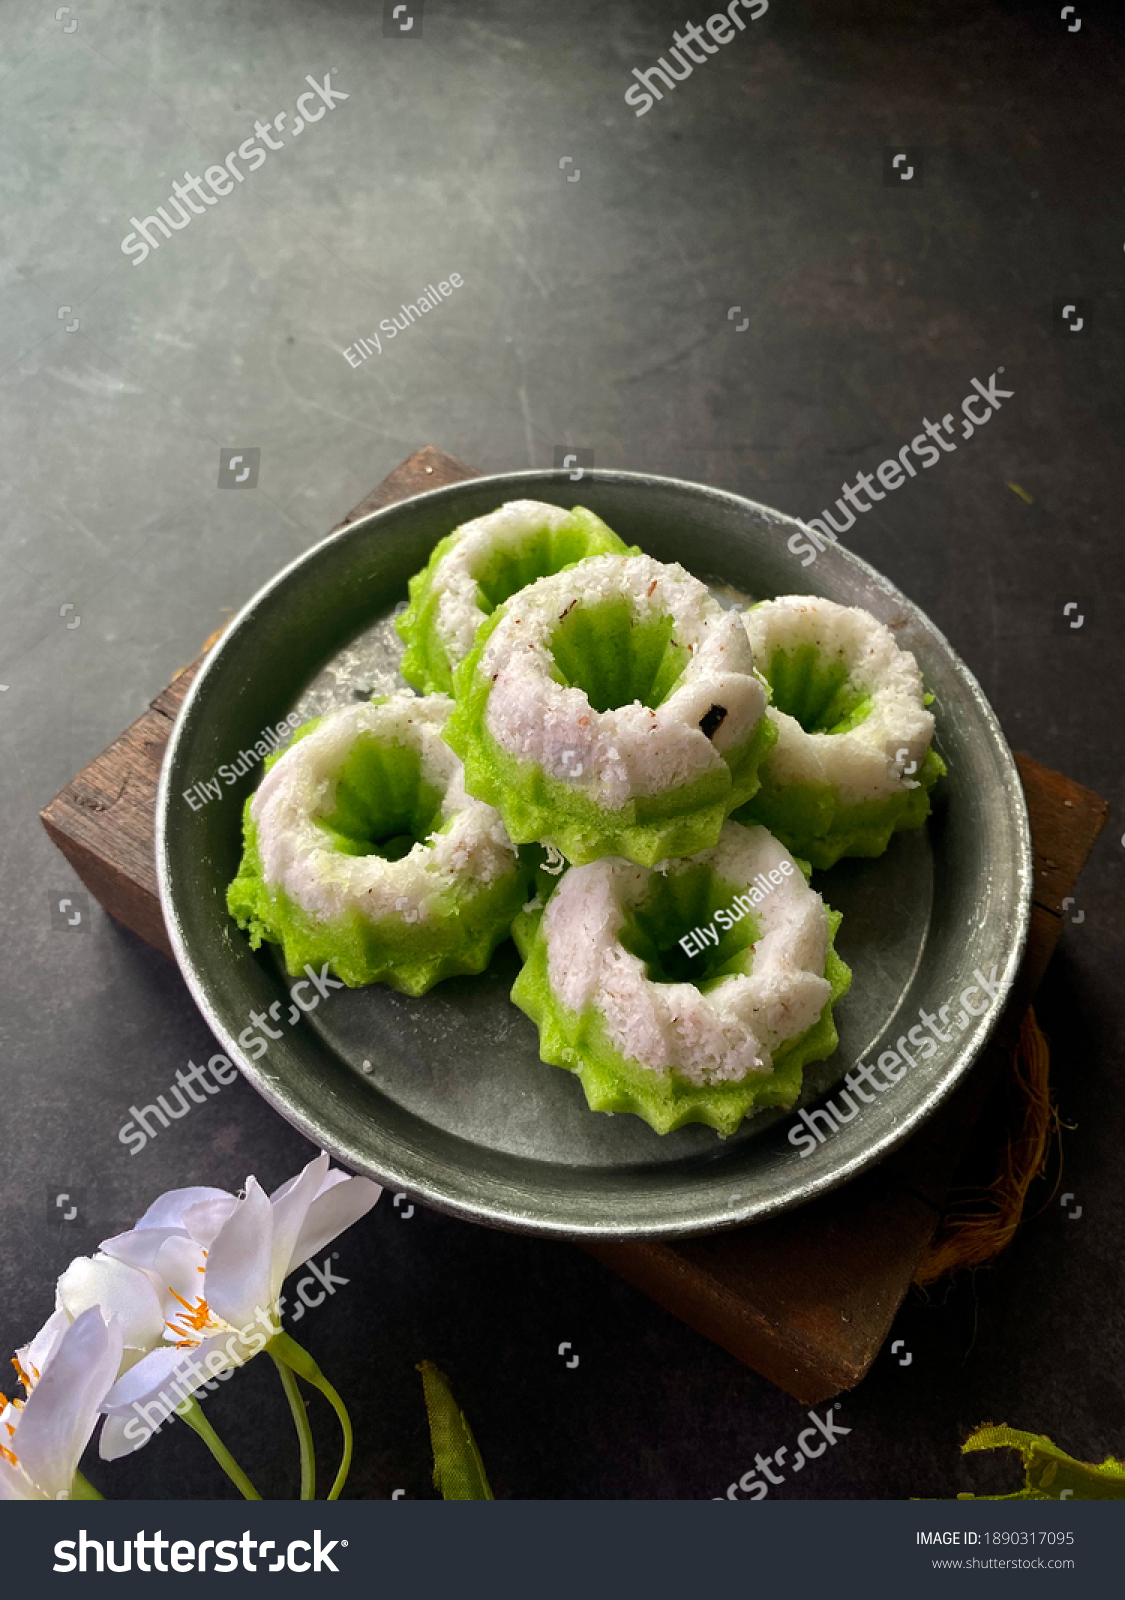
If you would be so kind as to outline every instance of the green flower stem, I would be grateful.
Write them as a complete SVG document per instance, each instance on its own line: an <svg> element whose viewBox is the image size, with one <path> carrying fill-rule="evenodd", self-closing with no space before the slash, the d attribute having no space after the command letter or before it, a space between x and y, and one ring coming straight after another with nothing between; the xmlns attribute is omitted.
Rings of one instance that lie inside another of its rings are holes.
<svg viewBox="0 0 1125 1600"><path fill-rule="evenodd" d="M281 1332L272 1339L267 1347L275 1358L324 1394L335 1411L343 1431L343 1452L337 1476L327 1498L333 1500L338 1498L343 1488L350 1470L353 1447L353 1435L351 1421L345 1405L338 1393L324 1376L314 1359L288 1334Z"/></svg>
<svg viewBox="0 0 1125 1600"><path fill-rule="evenodd" d="M207 1420L199 1403L194 1398L190 1397L176 1408L176 1414L201 1437L217 1461L244 1497L249 1500L260 1500L261 1496L218 1437L211 1425Z"/></svg>
<svg viewBox="0 0 1125 1600"><path fill-rule="evenodd" d="M305 1500L315 1499L315 1458L313 1441L306 1408L293 1372L271 1348L270 1354L276 1366L291 1409L298 1436L300 1452L301 1484L300 1499Z"/></svg>
<svg viewBox="0 0 1125 1600"><path fill-rule="evenodd" d="M69 1495L72 1500L100 1500L104 1498L100 1493L85 1477L81 1472L76 1470Z"/></svg>

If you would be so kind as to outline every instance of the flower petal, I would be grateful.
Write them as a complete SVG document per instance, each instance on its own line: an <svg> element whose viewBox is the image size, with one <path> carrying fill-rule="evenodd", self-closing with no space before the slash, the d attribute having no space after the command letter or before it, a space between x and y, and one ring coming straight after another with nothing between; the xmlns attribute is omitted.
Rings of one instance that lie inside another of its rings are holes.
<svg viewBox="0 0 1125 1600"><path fill-rule="evenodd" d="M0 1501L39 1499L47 1498L43 1492L38 1490L19 1465L13 1466L4 1458L0 1457Z"/></svg>
<svg viewBox="0 0 1125 1600"><path fill-rule="evenodd" d="M77 1257L59 1279L56 1292L59 1305L72 1321L92 1307L100 1306L105 1319L115 1318L119 1324L126 1362L130 1365L162 1340L165 1317L163 1306L149 1275L108 1256Z"/></svg>
<svg viewBox="0 0 1125 1600"><path fill-rule="evenodd" d="M223 1198L234 1200L225 1190L209 1187L189 1187L166 1192L151 1204L135 1226L138 1230L159 1227L181 1228L185 1226L183 1219L185 1211L201 1201Z"/></svg>
<svg viewBox="0 0 1125 1600"><path fill-rule="evenodd" d="M194 1354L194 1349L186 1353L167 1343L149 1353L127 1372L121 1375L106 1394L102 1408L107 1414L119 1414L162 1394L170 1398L169 1411L184 1396L175 1394L172 1385L177 1372L189 1370L187 1357ZM184 1393L192 1391L189 1383L184 1385Z"/></svg>
<svg viewBox="0 0 1125 1600"><path fill-rule="evenodd" d="M301 1231L293 1248L287 1272L295 1270L373 1208L382 1194L381 1186L366 1178L345 1176L343 1181L324 1188L309 1208Z"/></svg>
<svg viewBox="0 0 1125 1600"><path fill-rule="evenodd" d="M322 1194L339 1183L349 1181L352 1174L338 1168L333 1168L326 1175L317 1194Z"/></svg>
<svg viewBox="0 0 1125 1600"><path fill-rule="evenodd" d="M151 1353L114 1384L105 1398L102 1409L108 1413L99 1444L101 1459L112 1460L142 1447L173 1414L178 1406L214 1375L203 1366L212 1349L222 1350L233 1336L220 1333L187 1351L167 1345Z"/></svg>
<svg viewBox="0 0 1125 1600"><path fill-rule="evenodd" d="M272 1209L268 1198L253 1177L248 1177L245 1193L217 1234L209 1250L204 1293L214 1313L236 1329L255 1319L258 1311L270 1313L277 1297L271 1292Z"/></svg>
<svg viewBox="0 0 1125 1600"><path fill-rule="evenodd" d="M21 1413L13 1446L25 1474L51 1499L69 1493L80 1458L94 1428L101 1405L116 1376L122 1353L121 1329L114 1324L107 1325L96 1306L84 1311L64 1333Z"/></svg>
<svg viewBox="0 0 1125 1600"><path fill-rule="evenodd" d="M59 1306L28 1345L17 1350L17 1357L24 1371L34 1382L37 1374L42 1374L49 1359L72 1320L65 1310Z"/></svg>
<svg viewBox="0 0 1125 1600"><path fill-rule="evenodd" d="M156 1259L155 1270L160 1286L165 1339L177 1340L189 1336L198 1340L200 1332L189 1333L186 1321L189 1307L195 1308L199 1301L206 1298L205 1251L195 1240L185 1236L176 1235L167 1239Z"/></svg>
<svg viewBox="0 0 1125 1600"><path fill-rule="evenodd" d="M115 1414L105 1417L99 1440L99 1456L105 1461L113 1461L142 1447L153 1434L144 1431L141 1423L141 1436L134 1438L133 1417Z"/></svg>
<svg viewBox="0 0 1125 1600"><path fill-rule="evenodd" d="M221 1194L202 1200L186 1209L184 1215L184 1223L193 1238L206 1247L210 1246L221 1227L228 1219L238 1202L235 1196Z"/></svg>
<svg viewBox="0 0 1125 1600"><path fill-rule="evenodd" d="M285 1277L289 1271L292 1254L305 1222L308 1210L318 1194L329 1166L329 1156L323 1152L305 1166L296 1178L271 1197L273 1232L271 1255L271 1285L274 1296L278 1295Z"/></svg>
<svg viewBox="0 0 1125 1600"><path fill-rule="evenodd" d="M185 1230L178 1228L153 1227L139 1230L134 1229L102 1241L99 1246L99 1252L138 1270L151 1271L157 1254L166 1240L172 1237L187 1237Z"/></svg>

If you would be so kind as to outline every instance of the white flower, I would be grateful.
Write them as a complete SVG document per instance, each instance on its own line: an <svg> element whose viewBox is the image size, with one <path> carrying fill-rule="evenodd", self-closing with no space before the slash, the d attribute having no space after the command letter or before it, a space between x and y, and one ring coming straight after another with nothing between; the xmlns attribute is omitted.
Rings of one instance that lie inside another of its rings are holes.
<svg viewBox="0 0 1125 1600"><path fill-rule="evenodd" d="M17 1353L25 1373L30 1372L29 1359L40 1365L66 1327L94 1305L102 1309L103 1319L116 1321L123 1337L118 1377L152 1350L164 1346L166 1331L165 1290L155 1275L99 1250L93 1257L76 1257L57 1281L55 1312L29 1346ZM224 1190L213 1189L174 1192L198 1197L230 1199ZM149 1216L173 1196L163 1196L145 1216ZM128 1240L133 1235L121 1235L120 1240Z"/></svg>
<svg viewBox="0 0 1125 1600"><path fill-rule="evenodd" d="M329 1169L329 1157L323 1153L269 1197L251 1176L241 1197L217 1189L185 1189L168 1192L152 1205L132 1231L102 1242L102 1255L142 1274L162 1297L163 1340L123 1370L104 1402L107 1415L100 1442L101 1456L109 1461L140 1447L181 1402L207 1381L230 1372L261 1351L281 1329L279 1300L284 1279L374 1206L382 1190L372 1181Z"/></svg>
<svg viewBox="0 0 1125 1600"><path fill-rule="evenodd" d="M70 1322L65 1313L57 1311L32 1342L17 1354L17 1369L26 1391L26 1400L6 1402L0 1412L0 1499L59 1499L69 1497L81 1455L94 1429L104 1397L117 1376L122 1350L122 1333L116 1322L106 1322L94 1306Z"/></svg>

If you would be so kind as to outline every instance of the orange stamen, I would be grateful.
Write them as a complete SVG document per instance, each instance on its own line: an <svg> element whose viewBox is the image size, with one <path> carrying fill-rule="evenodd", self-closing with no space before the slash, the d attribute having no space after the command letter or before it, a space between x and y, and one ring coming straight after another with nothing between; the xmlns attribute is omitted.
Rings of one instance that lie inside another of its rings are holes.
<svg viewBox="0 0 1125 1600"><path fill-rule="evenodd" d="M14 1467L19 1467L19 1462L17 1456L5 1446L0 1445L0 1455Z"/></svg>
<svg viewBox="0 0 1125 1600"><path fill-rule="evenodd" d="M201 1332L211 1318L208 1304L204 1298L200 1297L194 1306L169 1286L168 1292L184 1307L184 1312L165 1324L173 1333L183 1336L190 1331Z"/></svg>

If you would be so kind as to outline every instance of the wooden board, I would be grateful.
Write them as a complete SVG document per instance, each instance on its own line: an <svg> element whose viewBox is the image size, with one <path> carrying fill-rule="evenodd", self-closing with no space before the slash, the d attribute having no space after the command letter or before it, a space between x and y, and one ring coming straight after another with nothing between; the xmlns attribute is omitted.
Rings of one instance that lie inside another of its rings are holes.
<svg viewBox="0 0 1125 1600"><path fill-rule="evenodd" d="M873 1363L937 1226L954 1171L990 1093L1008 1066L1007 1050L1058 941L1064 907L1109 811L1101 798L1021 753L1016 758L1028 803L1035 856L1034 902L1026 956L995 1040L971 1075L921 1132L873 1171L825 1198L779 1218L721 1235L668 1243L596 1243L584 1247L611 1269L805 1404L814 1404L858 1383ZM54 798L40 815L48 833L104 909L148 942L171 954L159 904L154 857L155 802L161 762L172 725L202 656L156 697L143 715ZM476 470L428 445L395 469L340 525L423 490L478 476Z"/></svg>

